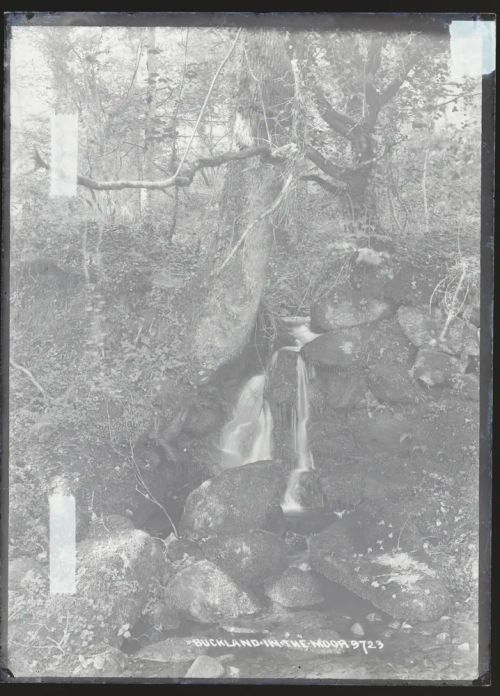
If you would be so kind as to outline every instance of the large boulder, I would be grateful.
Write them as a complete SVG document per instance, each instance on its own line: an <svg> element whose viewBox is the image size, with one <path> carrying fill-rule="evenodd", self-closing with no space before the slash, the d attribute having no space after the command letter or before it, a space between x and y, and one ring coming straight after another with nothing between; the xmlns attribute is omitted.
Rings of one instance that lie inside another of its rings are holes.
<svg viewBox="0 0 500 696"><path fill-rule="evenodd" d="M390 304L383 300L376 299L360 300L356 301L357 298L340 300L335 296L320 299L311 306L311 327L313 331L322 332L347 328L373 322L390 314L391 310Z"/></svg>
<svg viewBox="0 0 500 696"><path fill-rule="evenodd" d="M361 452L373 455L384 453L394 455L405 455L412 449L414 437L413 435L414 425L404 414L385 411L374 413L371 417L365 413L351 413L349 421L353 436Z"/></svg>
<svg viewBox="0 0 500 696"><path fill-rule="evenodd" d="M330 409L334 410L350 410L361 406L367 390L366 380L364 375L357 366L349 369L331 369L319 372L318 377L325 386L326 395L325 400L325 406Z"/></svg>
<svg viewBox="0 0 500 696"><path fill-rule="evenodd" d="M25 575L21 583L13 585L9 593L9 649L10 667L17 676L37 675L52 676L72 674L78 664L78 656L93 655L110 647L119 648L125 631L134 624L148 602L162 593L161 583L168 580L171 570L159 543L145 532L131 528L128 520L124 519L122 525L115 519L110 521L111 531L106 533L106 524L92 537L77 545L76 594L49 594L47 583L31 570L32 578L29 582Z"/></svg>
<svg viewBox="0 0 500 696"><path fill-rule="evenodd" d="M239 532L251 529L271 529L281 516L280 500L286 483L283 467L270 461L265 461L248 464L228 470L204 482L196 489L191 492L186 501L180 527L183 533L191 538L209 537L221 532Z"/></svg>
<svg viewBox="0 0 500 696"><path fill-rule="evenodd" d="M290 608L301 608L316 605L324 601L319 584L315 576L309 571L293 567L290 567L278 578L271 579L266 582L264 590L266 595L273 601Z"/></svg>
<svg viewBox="0 0 500 696"><path fill-rule="evenodd" d="M340 368L347 368L357 364L361 357L363 346L363 332L357 327L343 329L326 333L308 343L303 347L302 352L308 362Z"/></svg>
<svg viewBox="0 0 500 696"><path fill-rule="evenodd" d="M382 291L382 296L398 305L402 304L415 306L429 303L436 287L447 274L447 270L445 262L434 255L427 255L423 254L420 258L411 260L407 258L393 258L390 271L388 275Z"/></svg>
<svg viewBox="0 0 500 696"><path fill-rule="evenodd" d="M326 419L313 420L308 423L308 439L311 451L313 455L315 464L319 468L329 468L333 466L358 460L359 456L359 451L356 443L353 438L352 430L348 422L344 419Z"/></svg>
<svg viewBox="0 0 500 696"><path fill-rule="evenodd" d="M386 501L393 502L399 502L403 494L408 500L413 482L413 477L407 468L401 466L401 462L398 456L389 459L384 455L382 462L376 461L373 457L365 461L339 466L324 470L320 474L321 486L328 503L334 510L339 511L355 508L364 501L378 502L382 507Z"/></svg>
<svg viewBox="0 0 500 696"><path fill-rule="evenodd" d="M438 385L443 386L451 386L454 377L462 373L465 366L461 361L449 354L437 350L427 349L421 349L418 353L412 371L415 378L430 387Z"/></svg>
<svg viewBox="0 0 500 696"><path fill-rule="evenodd" d="M417 558L412 552L401 550L409 547L404 543L405 531L392 527L390 533L386 519L379 520L378 531L381 538L386 539L391 533L391 545L381 549L382 544L367 547L363 529L356 524L357 520L348 517L312 537L310 547L312 567L331 581L340 584L394 618L412 621L431 621L442 615L450 603L449 593L426 558Z"/></svg>
<svg viewBox="0 0 500 696"><path fill-rule="evenodd" d="M397 313L399 324L410 341L418 348L436 348L441 351L455 355L460 354L474 356L479 355L479 333L476 326L457 317L450 321L444 337L442 335L447 319L443 311L436 307L431 314L426 306L415 307L401 306Z"/></svg>
<svg viewBox="0 0 500 696"><path fill-rule="evenodd" d="M371 367L379 364L396 363L409 368L415 349L401 328L396 317L380 321L371 331L367 337L364 349L366 366Z"/></svg>
<svg viewBox="0 0 500 696"><path fill-rule="evenodd" d="M287 566L287 551L285 543L278 535L262 530L250 530L246 532L221 534L206 540L201 546L205 556L225 571L235 580L247 585L259 585L270 576L282 571Z"/></svg>
<svg viewBox="0 0 500 696"><path fill-rule="evenodd" d="M371 368L368 373L367 378L370 389L378 401L391 404L405 404L414 403L422 396L420 391L416 386L410 375L410 372L407 367L398 362L389 361L389 362L380 361Z"/></svg>
<svg viewBox="0 0 500 696"><path fill-rule="evenodd" d="M239 585L227 574L216 565L208 560L202 560L180 570L169 584L167 588L167 595L171 600L174 606L183 614L202 623L214 623L256 613L261 609L257 600Z"/></svg>

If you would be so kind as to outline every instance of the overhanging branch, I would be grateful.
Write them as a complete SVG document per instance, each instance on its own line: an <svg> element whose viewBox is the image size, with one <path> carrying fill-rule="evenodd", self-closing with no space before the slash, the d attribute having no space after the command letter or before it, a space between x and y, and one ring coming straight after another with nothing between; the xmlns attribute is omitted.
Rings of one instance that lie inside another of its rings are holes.
<svg viewBox="0 0 500 696"><path fill-rule="evenodd" d="M182 171L167 178L155 180L145 180L125 179L106 181L101 181L82 175L77 175L77 184L94 191L107 191L112 190L135 189L163 190L174 186L185 187L191 184L197 171L206 168L217 167L231 161L246 159L257 156L270 155L269 146L259 146L236 151L230 151L214 157L198 159L194 164ZM42 168L50 171L50 166L40 154L36 146L34 149L35 169Z"/></svg>

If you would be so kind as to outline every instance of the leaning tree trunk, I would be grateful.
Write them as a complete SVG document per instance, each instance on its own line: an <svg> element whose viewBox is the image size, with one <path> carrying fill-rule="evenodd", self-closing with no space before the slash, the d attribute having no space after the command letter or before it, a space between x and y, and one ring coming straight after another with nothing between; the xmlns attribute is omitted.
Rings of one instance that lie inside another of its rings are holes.
<svg viewBox="0 0 500 696"><path fill-rule="evenodd" d="M236 355L246 343L253 328L265 283L267 264L273 240L273 219L283 202L291 183L290 163L255 158L228 163L220 206L219 231L216 248L210 260L205 299L201 304L196 318L192 351L194 365L201 368L213 370ZM251 30L246 34L234 122L234 148L271 143L271 150L288 143L294 92L293 75L281 35L274 30Z"/></svg>

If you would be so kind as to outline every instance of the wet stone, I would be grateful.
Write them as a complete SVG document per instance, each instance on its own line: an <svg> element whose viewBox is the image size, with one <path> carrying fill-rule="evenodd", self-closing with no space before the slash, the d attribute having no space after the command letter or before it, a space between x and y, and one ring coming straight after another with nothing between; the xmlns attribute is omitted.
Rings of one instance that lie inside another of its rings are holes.
<svg viewBox="0 0 500 696"><path fill-rule="evenodd" d="M450 597L442 581L437 577L437 573L426 560L418 560L410 553L399 551L377 551L376 547L367 550L361 529L348 518L328 528L312 538L310 544L312 567L331 581L341 584L352 592L369 601L376 607L395 618L416 621L433 620L441 615L450 602Z"/></svg>
<svg viewBox="0 0 500 696"><path fill-rule="evenodd" d="M215 623L232 619L241 616L254 614L260 610L257 600L241 587L226 573L208 560L204 560L195 563L179 571L167 587L166 591L176 609L182 613L202 623Z"/></svg>
<svg viewBox="0 0 500 696"><path fill-rule="evenodd" d="M333 367L346 368L356 364L361 357L363 345L363 335L359 327L348 328L323 334L309 343L305 345L302 351L307 361Z"/></svg>
<svg viewBox="0 0 500 696"><path fill-rule="evenodd" d="M321 603L324 599L317 581L311 572L292 567L288 568L278 579L266 582L264 591L266 595L272 600L287 607L306 607Z"/></svg>
<svg viewBox="0 0 500 696"><path fill-rule="evenodd" d="M253 463L225 471L219 475L205 481L196 489L191 492L186 501L180 525L182 533L193 539L212 536L221 532L242 532L251 529L271 529L281 517L280 501L286 482L283 468L271 461Z"/></svg>
<svg viewBox="0 0 500 696"><path fill-rule="evenodd" d="M278 535L261 530L251 530L234 534L225 533L205 540L201 545L202 550L206 557L224 570L236 580L249 585L260 584L270 576L281 572L287 566L287 552L285 543Z"/></svg>

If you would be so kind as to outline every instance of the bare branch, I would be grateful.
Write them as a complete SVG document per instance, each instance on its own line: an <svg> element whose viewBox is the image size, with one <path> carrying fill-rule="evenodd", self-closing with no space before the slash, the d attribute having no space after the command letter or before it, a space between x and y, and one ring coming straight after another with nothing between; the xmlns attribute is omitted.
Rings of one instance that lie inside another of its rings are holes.
<svg viewBox="0 0 500 696"><path fill-rule="evenodd" d="M316 81L313 81L313 89L317 108L320 115L327 124L334 130L350 140L358 140L359 136L357 132L356 122L346 115L339 112L333 108L326 98L322 90Z"/></svg>
<svg viewBox="0 0 500 696"><path fill-rule="evenodd" d="M190 185L197 171L204 168L217 167L227 162L265 155L271 155L268 146L260 146L237 151L230 151L214 157L198 159L190 168L164 179L152 180L124 180L100 181L81 175L77 175L77 184L89 189L96 191L134 189L163 190L174 186L185 187ZM50 165L44 160L35 145L34 149L35 169L42 168L50 171Z"/></svg>
<svg viewBox="0 0 500 696"><path fill-rule="evenodd" d="M426 111L433 111L466 97L480 96L483 92L472 92L468 91L470 92L465 92L461 93L454 97L448 100L432 106L425 108Z"/></svg>
<svg viewBox="0 0 500 696"><path fill-rule="evenodd" d="M332 183L318 175L312 174L307 174L299 177L301 181L313 181L326 190L331 193L338 194L341 189L339 185ZM345 185L342 187L345 188Z"/></svg>
<svg viewBox="0 0 500 696"><path fill-rule="evenodd" d="M310 145L307 145L305 151L306 157L325 173L334 178L341 176L345 173L346 169L345 168L333 163L325 158L318 150Z"/></svg>
<svg viewBox="0 0 500 696"><path fill-rule="evenodd" d="M414 48L409 54L395 78L380 92L376 90L372 83L367 84L366 96L370 107L366 122L370 129L374 127L376 120L381 109L394 98L406 80L410 72L417 63L422 52Z"/></svg>

